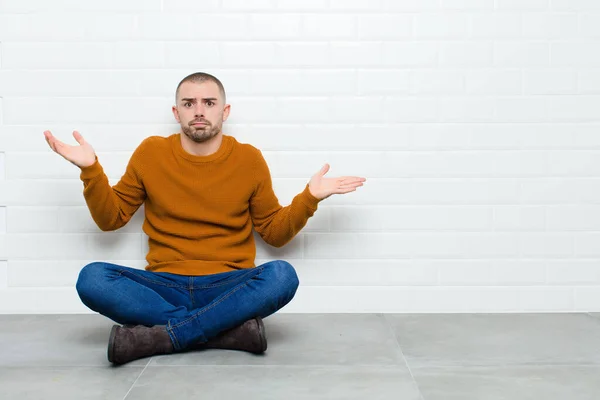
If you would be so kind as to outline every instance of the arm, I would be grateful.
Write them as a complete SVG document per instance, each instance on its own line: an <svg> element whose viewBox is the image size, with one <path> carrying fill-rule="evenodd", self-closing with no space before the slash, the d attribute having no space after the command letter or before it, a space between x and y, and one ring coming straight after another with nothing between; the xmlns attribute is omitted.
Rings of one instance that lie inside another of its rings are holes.
<svg viewBox="0 0 600 400"><path fill-rule="evenodd" d="M138 147L130 161L125 174L117 185L111 187L91 145L76 131L72 133L79 145L75 146L68 145L55 138L50 131L45 131L44 135L48 144L52 150L81 169L81 178L84 183L84 196L93 218L100 229L105 230L115 230L126 224L145 199L146 195L140 176L136 169L139 164L140 155L142 146Z"/></svg>
<svg viewBox="0 0 600 400"><path fill-rule="evenodd" d="M266 162L259 152L255 168L255 177L256 185L255 190L250 200L250 213L255 229L267 244L277 247L281 247L290 241L305 225L307 221L316 211L319 200L311 194L307 185L303 192L295 196L291 204L285 207L281 206L273 190L271 176Z"/></svg>
<svg viewBox="0 0 600 400"><path fill-rule="evenodd" d="M126 224L141 205L146 198L146 193L142 182L137 171L136 161L139 156L139 147L130 160L125 173L121 179L115 186L111 187L104 171L98 160L91 166L82 168L80 177L84 185L84 196L92 217L100 229L104 231L109 231L118 229Z"/></svg>
<svg viewBox="0 0 600 400"><path fill-rule="evenodd" d="M307 221L316 211L319 202L334 194L343 194L355 191L359 187L367 180L363 177L351 176L346 176L335 178L326 178L325 174L329 171L329 164L325 164L310 180L303 191L294 198L291 204L286 207L280 205L273 191L270 173L265 160L259 152L255 174L257 185L254 193L250 201L250 212L255 229L266 242L276 247L281 247L292 239L305 225Z"/></svg>

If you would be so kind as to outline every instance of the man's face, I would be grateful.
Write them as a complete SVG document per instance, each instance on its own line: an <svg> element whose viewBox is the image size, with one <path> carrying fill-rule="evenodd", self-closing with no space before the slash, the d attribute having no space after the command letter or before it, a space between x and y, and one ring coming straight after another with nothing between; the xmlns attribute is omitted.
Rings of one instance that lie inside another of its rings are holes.
<svg viewBox="0 0 600 400"><path fill-rule="evenodd" d="M189 139L196 143L202 143L216 136L221 132L223 122L228 118L230 106L224 104L223 97L216 83L209 81L202 82L186 82L181 85L177 97L177 104L173 108L173 112L176 120L180 123L182 131Z"/></svg>

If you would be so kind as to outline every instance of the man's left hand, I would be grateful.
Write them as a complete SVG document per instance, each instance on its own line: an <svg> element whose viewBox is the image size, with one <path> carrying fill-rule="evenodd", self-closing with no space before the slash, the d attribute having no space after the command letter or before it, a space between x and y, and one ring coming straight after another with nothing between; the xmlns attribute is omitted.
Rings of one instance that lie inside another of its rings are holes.
<svg viewBox="0 0 600 400"><path fill-rule="evenodd" d="M363 186L363 184L366 180L366 178L353 176L346 176L335 178L326 178L325 175L330 169L330 164L325 164L321 169L321 170L314 175L309 182L309 191L314 197L320 200L325 199L333 194L343 194L355 191L357 187Z"/></svg>

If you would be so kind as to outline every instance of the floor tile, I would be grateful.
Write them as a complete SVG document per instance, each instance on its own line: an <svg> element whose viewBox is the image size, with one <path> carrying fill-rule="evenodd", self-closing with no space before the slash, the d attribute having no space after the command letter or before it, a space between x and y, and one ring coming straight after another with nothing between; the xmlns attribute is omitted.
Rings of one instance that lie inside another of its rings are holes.
<svg viewBox="0 0 600 400"><path fill-rule="evenodd" d="M578 366L544 367L526 366L528 367L486 367L416 368L412 370L421 392L426 400L567 400L597 400L600 395L600 366Z"/></svg>
<svg viewBox="0 0 600 400"><path fill-rule="evenodd" d="M387 314L386 318L392 326L409 366L435 365L442 366L471 365L585 364L600 364L600 324L588 315L584 314L431 314L409 315Z"/></svg>
<svg viewBox="0 0 600 400"><path fill-rule="evenodd" d="M143 370L143 367L129 368L99 367L0 367L0 398L4 399L35 400L41 399L108 400L123 399Z"/></svg>
<svg viewBox="0 0 600 400"><path fill-rule="evenodd" d="M168 398L177 392L177 398L188 399L194 398L232 400L295 400L299 399L380 400L398 399L409 400L420 400L418 390L406 368L390 366L380 367L317 367L287 366L189 366L187 367L148 367L130 392L126 400L146 400L150 398Z"/></svg>

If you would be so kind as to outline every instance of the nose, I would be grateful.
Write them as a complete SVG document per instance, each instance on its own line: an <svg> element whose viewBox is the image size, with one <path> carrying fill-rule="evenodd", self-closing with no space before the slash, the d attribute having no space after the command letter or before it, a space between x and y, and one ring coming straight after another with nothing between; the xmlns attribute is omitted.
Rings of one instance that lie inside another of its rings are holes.
<svg viewBox="0 0 600 400"><path fill-rule="evenodd" d="M205 108L203 104L197 104L194 111L195 111L195 117L204 117L205 115Z"/></svg>

